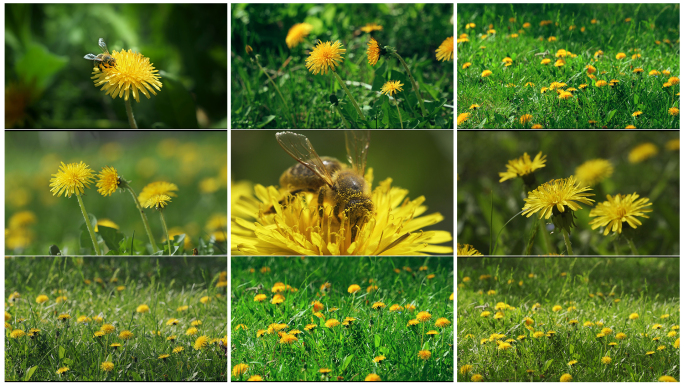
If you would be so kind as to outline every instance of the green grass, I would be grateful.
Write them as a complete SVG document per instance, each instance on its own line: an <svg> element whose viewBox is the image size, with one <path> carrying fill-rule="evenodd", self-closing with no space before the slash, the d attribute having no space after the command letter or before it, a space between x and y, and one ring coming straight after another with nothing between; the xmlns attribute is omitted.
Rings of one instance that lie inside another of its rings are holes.
<svg viewBox="0 0 684 384"><path fill-rule="evenodd" d="M539 212L530 217L517 215L524 207L527 196L522 179L516 178L500 182L499 173L505 172L508 161L522 157L525 152L533 158L541 151L546 157L545 167L535 171L536 185L573 175L578 167L588 160L600 158L610 161L614 169L612 175L591 188L593 206L581 205L582 209L575 212L577 227L572 229L570 237L574 255L631 255L632 252L624 238L616 240L615 234L603 235L602 227L592 230L589 222L594 219L588 215L596 205L607 200L606 195L637 193L641 197L649 198L653 212L645 213L649 218L639 218L642 224L631 233L637 252L641 255L679 255L679 208L680 200L679 177L679 152L665 149L666 142L679 138L679 131L661 132L655 135L651 132L629 131L542 131L510 132L458 131L457 170L459 177L457 189L457 243L473 245L480 253L488 255L524 255L534 226L539 222ZM562 234L553 229L546 237L538 226L530 255L567 254ZM658 155L639 163L630 163L627 156L634 147L647 142L655 144L659 151ZM553 222L549 217L544 224Z"/></svg>
<svg viewBox="0 0 684 384"><path fill-rule="evenodd" d="M389 128L453 128L453 106L454 102L453 61L439 62L434 52L445 39L452 36L453 4L237 4L232 6L231 99L231 128L238 128ZM366 118L366 123L359 116L351 101L331 72L315 75L306 68L305 61L319 39L324 42L339 40L346 52L336 71L344 82ZM428 117L421 113L418 100L404 67L394 58L382 57L374 67L369 64L366 52L369 35L360 30L368 23L378 23L384 30L372 32L380 45L394 47L407 64L420 89ZM301 44L289 49L284 40L293 24L310 23L314 28ZM404 90L392 96L400 101L398 113L395 103L379 93L382 86L387 80L400 80ZM245 51L246 44L252 47L259 63L278 87L283 100L254 60ZM334 107L331 96L339 99L339 104Z"/></svg>
<svg viewBox="0 0 684 384"><path fill-rule="evenodd" d="M384 381L453 381L453 324L443 328L435 328L435 321L440 318L453 319L453 302L449 300L453 290L453 258L447 258L244 258L232 257L231 262L231 289L233 293L231 311L231 365L248 364L247 373L232 379L246 380L256 374L269 381L313 381L326 380L363 381L369 374L376 373ZM257 337L257 330L265 330L273 323L288 325L284 332L299 330L298 339L294 344L280 344L275 333ZM296 292L284 292L285 302L277 306L269 302L272 296L271 289L277 281L291 286ZM428 311L432 317L429 321L410 327L406 325L421 311ZM325 322L333 318L342 323L346 317L356 318L349 327L343 325L327 328ZM323 318L313 317L312 301L318 301L324 305ZM255 302L255 292L246 289L263 286L260 292L269 296L265 301ZM415 306L415 310L388 311L393 304ZM429 350L432 355L426 362L418 358L419 350ZM362 287L354 296L347 292L352 283ZM332 370L327 378L318 373L320 368L328 368ZM379 310L371 308L375 302L382 302L387 306ZM320 291L320 287L327 282L331 284L329 292ZM430 330L438 330L439 334L433 337L423 335ZM311 323L318 326L309 332L303 328ZM386 356L382 363L374 363L374 357ZM368 286L377 286L379 290L367 291ZM426 266L428 271L420 271L420 266Z"/></svg>
<svg viewBox="0 0 684 384"><path fill-rule="evenodd" d="M93 243L86 228L84 216L75 196L68 198L50 193L50 181L60 168L62 161L66 164L83 162L93 170L95 176L82 197L87 212L97 220L107 219L118 226L119 230L98 225L100 250L114 255L152 255L152 248L139 212L130 193L121 189L106 197L98 193L97 176L105 166L114 167L138 195L147 184L158 181L166 181L178 185L178 191L163 212L172 240L173 254L191 254L194 247L201 255L226 254L227 186L227 132L103 132L96 134L85 132L24 132L7 132L6 138L5 189L6 254L48 255L53 244L64 255L94 255ZM153 209L144 209L153 237L165 256L169 254L160 214ZM35 218L13 226L15 215Z"/></svg>
<svg viewBox="0 0 684 384"><path fill-rule="evenodd" d="M484 375L484 381L558 381L563 374L571 374L572 381L585 382L655 381L664 374L679 379L679 350L673 346L679 335L679 258L626 259L596 258L494 259L458 259L458 380L469 382L474 374ZM499 349L491 336L496 333L505 335L500 341L511 339L511 349ZM494 320L497 303L503 303L514 308L501 310L504 319ZM557 332L552 336L533 337L534 332ZM601 338L596 337L605 327L611 330ZM526 317L533 320L532 329L526 328ZM611 357L610 364L602 364L601 357ZM623 332L627 338L620 340L615 336ZM628 320L632 313L638 314L638 319ZM578 362L573 367L567 364L574 359ZM650 351L656 351L652 357L645 354ZM577 325L571 325L570 320L578 320ZM490 312L489 316L483 317L485 311ZM659 323L661 329L653 329ZM532 309L538 303L540 308Z"/></svg>
<svg viewBox="0 0 684 384"><path fill-rule="evenodd" d="M227 307L225 287L216 287L221 273L226 274L226 257L182 259L144 258L26 258L5 259L5 380L58 381L226 381L227 364L224 350L216 343L194 350L195 338L205 336L214 341L227 336ZM115 331L98 339L93 337L103 324L115 325ZM9 337L12 331L21 330L28 334L33 327L41 330L36 336ZM201 320L196 336L185 335L194 320ZM132 332L134 337L124 342L118 336L124 329ZM104 361L113 362L114 369L107 373L99 368ZM143 304L149 305L149 313L137 313L136 309ZM49 300L41 304L35 302L38 295L47 295ZM176 326L165 325L171 317L180 320ZM58 320L59 314L68 314L72 317L66 321ZM92 319L82 324L76 321L81 315ZM63 366L70 370L61 375L55 373ZM205 295L212 299L206 304L199 302ZM171 351L178 346L184 349L179 355ZM166 341L170 335L178 335L175 342ZM67 301L56 302L56 297L67 296ZM165 361L158 358L162 354L171 354ZM8 299L15 292L21 294L19 298ZM189 306L186 311L176 311L180 306ZM93 318L98 315L104 318L102 323ZM121 343L119 348L109 347L114 343Z"/></svg>
<svg viewBox="0 0 684 384"><path fill-rule="evenodd" d="M546 128L624 128L630 125L640 128L680 128L679 117L669 113L670 108L679 108L679 85L663 88L670 77L679 77L679 4L635 4L497 5L467 4L458 6L457 32L459 36L467 35L469 40L458 44L458 115L470 113L468 120L459 124L459 128L529 128L536 124ZM542 87L549 87L553 81L578 89L570 99L561 100L553 89L542 93ZM559 49L569 51L577 57L566 57L564 67L554 67ZM595 87L597 80L619 80L616 86ZM596 67L595 81L588 77L587 64ZM521 123L521 116L532 115L530 122ZM512 59L512 66L505 67L503 61L507 57ZM491 70L492 76L481 78L484 70ZM601 49L604 56L595 59L595 53ZM649 76L651 70L660 71L661 75ZM542 65L542 58L551 59L550 63ZM624 53L627 57L617 60L618 53ZM635 68L643 68L643 73L633 73ZM552 21L549 25L540 26L541 21ZM488 33L490 24L497 33ZM481 108L470 110L473 104L478 104ZM632 116L637 111L644 113L637 117ZM587 84L587 88L579 89L581 84ZM471 22L476 27L466 29ZM536 55L549 51L546 56ZM467 63L471 63L470 67L462 68Z"/></svg>

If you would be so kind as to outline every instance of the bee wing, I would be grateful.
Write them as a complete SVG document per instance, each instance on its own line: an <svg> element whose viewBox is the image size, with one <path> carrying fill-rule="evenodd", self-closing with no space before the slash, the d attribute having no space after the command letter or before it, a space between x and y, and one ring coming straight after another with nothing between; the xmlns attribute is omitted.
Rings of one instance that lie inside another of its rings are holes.
<svg viewBox="0 0 684 384"><path fill-rule="evenodd" d="M332 186L333 184L331 177L323 163L306 136L290 132L276 132L276 138L280 146L291 156L296 160L308 168L329 185Z"/></svg>
<svg viewBox="0 0 684 384"><path fill-rule="evenodd" d="M370 131L347 130L345 133L345 137L348 160L357 174L364 176L367 157L370 141Z"/></svg>
<svg viewBox="0 0 684 384"><path fill-rule="evenodd" d="M99 38L98 44L101 49L103 52L104 53L109 54L109 52L106 44L103 38Z"/></svg>
<svg viewBox="0 0 684 384"><path fill-rule="evenodd" d="M84 59L91 60L99 60L99 58L95 55L91 53L84 55Z"/></svg>

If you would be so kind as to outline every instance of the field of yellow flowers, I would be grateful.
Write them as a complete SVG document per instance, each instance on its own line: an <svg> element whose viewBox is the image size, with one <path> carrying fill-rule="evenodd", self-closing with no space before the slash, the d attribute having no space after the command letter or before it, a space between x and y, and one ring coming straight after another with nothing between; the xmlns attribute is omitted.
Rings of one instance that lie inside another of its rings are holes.
<svg viewBox="0 0 684 384"><path fill-rule="evenodd" d="M679 128L680 4L464 4L457 7L457 28L458 128L617 128L622 129L661 128Z"/></svg>
<svg viewBox="0 0 684 384"><path fill-rule="evenodd" d="M203 258L52 258L5 258L5 381L227 381L227 261L225 257Z"/></svg>
<svg viewBox="0 0 684 384"><path fill-rule="evenodd" d="M457 341L458 381L538 381L565 382L680 381L680 333L679 258L616 259L612 258L517 258L513 259L461 258L458 262L457 282L458 333Z"/></svg>
<svg viewBox="0 0 684 384"><path fill-rule="evenodd" d="M453 257L422 258L361 258L357 257L317 258L260 258L232 257L231 262L231 348L232 380L301 381L453 381Z"/></svg>
<svg viewBox="0 0 684 384"><path fill-rule="evenodd" d="M657 133L641 131L462 131L458 131L457 233L458 255L667 255L678 255L680 222L679 131L661 131Z"/></svg>

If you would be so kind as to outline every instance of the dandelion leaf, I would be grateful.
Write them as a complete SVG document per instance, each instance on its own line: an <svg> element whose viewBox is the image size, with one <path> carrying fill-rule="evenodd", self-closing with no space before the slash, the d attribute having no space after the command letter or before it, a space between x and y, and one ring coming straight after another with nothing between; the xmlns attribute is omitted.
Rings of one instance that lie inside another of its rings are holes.
<svg viewBox="0 0 684 384"><path fill-rule="evenodd" d="M24 379L24 381L28 381L30 380L32 376L35 372L38 367L37 365L32 367L28 370Z"/></svg>
<svg viewBox="0 0 684 384"><path fill-rule="evenodd" d="M104 226L98 226L98 232L103 239L105 243L110 250L110 251L114 251L119 249L118 244L124 237L119 231L113 228Z"/></svg>

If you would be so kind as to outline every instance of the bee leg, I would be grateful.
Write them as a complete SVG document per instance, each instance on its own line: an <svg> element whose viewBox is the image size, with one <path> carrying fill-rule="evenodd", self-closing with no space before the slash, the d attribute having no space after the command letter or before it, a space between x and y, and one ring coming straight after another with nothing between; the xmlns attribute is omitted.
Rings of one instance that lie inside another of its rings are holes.
<svg viewBox="0 0 684 384"><path fill-rule="evenodd" d="M319 189L318 202L318 209L320 222L323 219L324 207L323 205L325 196L325 192L324 188Z"/></svg>
<svg viewBox="0 0 684 384"><path fill-rule="evenodd" d="M283 208L287 206L288 202L287 201L292 197L293 197L299 193L304 192L314 192L313 190L307 189L299 189L297 190L291 191L288 196L284 197L283 199L278 202ZM275 207L271 206L268 210L264 211L265 214L271 214L276 213Z"/></svg>

